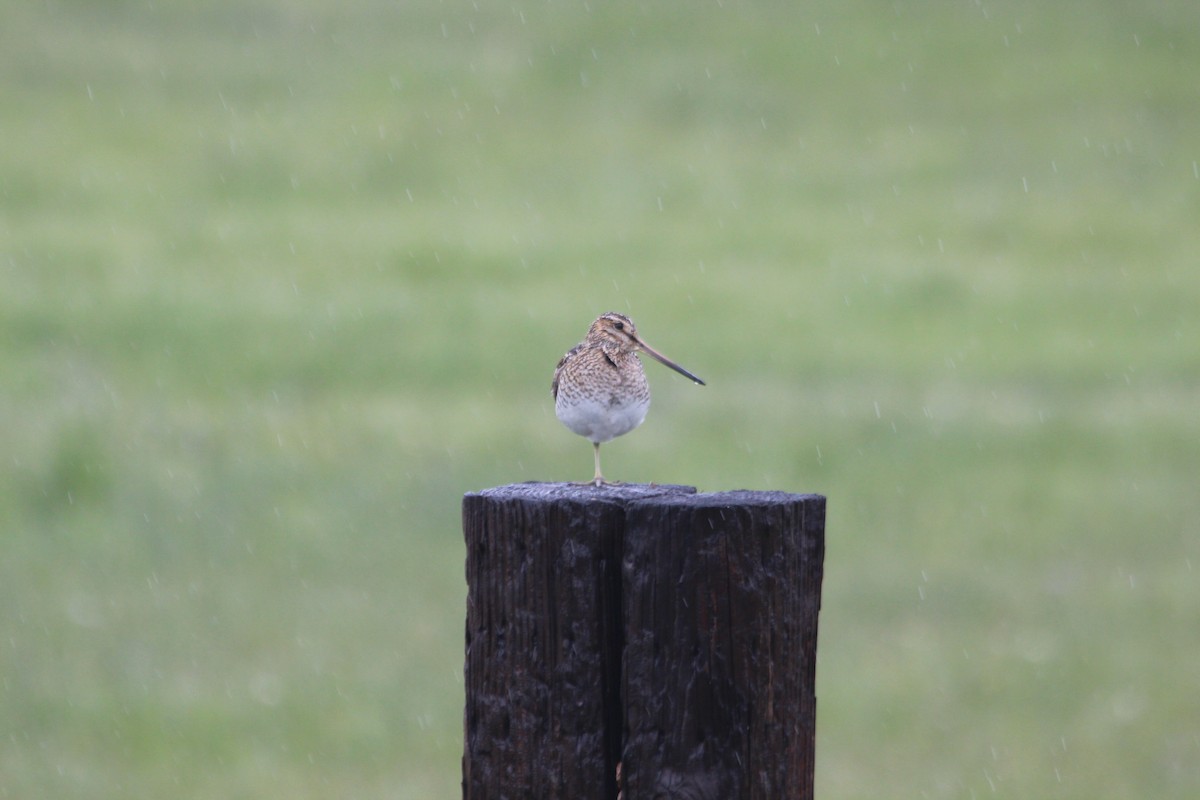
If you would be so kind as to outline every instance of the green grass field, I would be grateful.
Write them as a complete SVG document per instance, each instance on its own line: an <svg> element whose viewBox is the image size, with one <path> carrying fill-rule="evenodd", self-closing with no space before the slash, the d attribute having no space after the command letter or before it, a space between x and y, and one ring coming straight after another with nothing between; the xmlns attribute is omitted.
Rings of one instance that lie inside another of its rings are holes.
<svg viewBox="0 0 1200 800"><path fill-rule="evenodd" d="M1193 798L1200 795L1200 19L1189 1L588 3L581 1L13 2L0 9L0 604L0 798L441 798L459 794L465 582L458 506L463 492L516 481L588 478L591 448L555 420L548 386L554 363L603 310L628 312L649 341L708 381L702 389L650 363L655 402L645 427L605 448L610 478L828 494L828 541L818 676L819 798Z"/></svg>

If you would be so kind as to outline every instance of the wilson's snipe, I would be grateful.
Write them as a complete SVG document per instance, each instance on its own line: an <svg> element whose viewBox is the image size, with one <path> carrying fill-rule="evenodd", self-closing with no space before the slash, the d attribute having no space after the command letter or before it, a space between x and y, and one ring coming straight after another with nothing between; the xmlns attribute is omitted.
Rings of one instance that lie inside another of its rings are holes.
<svg viewBox="0 0 1200 800"><path fill-rule="evenodd" d="M701 385L705 382L656 351L640 338L632 320L622 314L610 312L601 316L593 322L584 341L567 352L556 367L552 383L556 415L571 431L590 440L594 446L595 474L592 483L598 487L605 482L601 472L599 450L601 444L632 430L643 422L650 403L650 391L637 351L643 351L665 365Z"/></svg>

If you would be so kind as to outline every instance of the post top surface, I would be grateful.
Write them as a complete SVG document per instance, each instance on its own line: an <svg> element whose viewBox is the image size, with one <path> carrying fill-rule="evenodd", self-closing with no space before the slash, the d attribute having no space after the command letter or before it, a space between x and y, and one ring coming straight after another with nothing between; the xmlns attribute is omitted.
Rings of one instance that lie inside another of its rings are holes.
<svg viewBox="0 0 1200 800"><path fill-rule="evenodd" d="M683 485L633 484L607 484L597 487L592 485L558 482L527 482L490 488L470 493L492 498L553 501L558 500L569 500L577 502L598 501L626 502L652 498L658 499L675 496L685 497L695 495L697 488Z"/></svg>
<svg viewBox="0 0 1200 800"><path fill-rule="evenodd" d="M599 487L569 483L528 482L490 488L467 494L497 499L528 500L550 502L564 500L576 502L608 502L625 503L650 500L657 504L682 505L700 508L725 508L739 506L753 506L757 507L819 501L824 502L824 496L815 494L797 494L780 491L738 490L699 494L694 486L642 484L606 484Z"/></svg>
<svg viewBox="0 0 1200 800"><path fill-rule="evenodd" d="M793 504L799 502L824 502L826 498L822 495L810 493L799 494L775 490L750 490L742 489L681 496L672 496L661 499L664 504L685 505L693 507L705 507L709 508L724 507L749 506L757 507Z"/></svg>

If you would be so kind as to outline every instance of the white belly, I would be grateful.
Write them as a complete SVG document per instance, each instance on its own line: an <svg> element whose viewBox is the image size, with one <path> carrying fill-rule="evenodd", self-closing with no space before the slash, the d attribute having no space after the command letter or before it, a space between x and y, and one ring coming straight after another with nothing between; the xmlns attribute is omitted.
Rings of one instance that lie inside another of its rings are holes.
<svg viewBox="0 0 1200 800"><path fill-rule="evenodd" d="M560 393L555 406L556 415L571 431L596 443L603 443L629 432L642 423L649 407L649 399L628 398L622 401L612 397L577 397L568 402L565 394Z"/></svg>

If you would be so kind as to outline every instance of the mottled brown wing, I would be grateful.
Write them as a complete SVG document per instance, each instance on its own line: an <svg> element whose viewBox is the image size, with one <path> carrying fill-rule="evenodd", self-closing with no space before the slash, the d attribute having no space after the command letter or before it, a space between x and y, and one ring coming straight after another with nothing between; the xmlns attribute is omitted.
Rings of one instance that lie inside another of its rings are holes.
<svg viewBox="0 0 1200 800"><path fill-rule="evenodd" d="M553 398L556 400L558 391L560 375L563 367L571 357L579 351L584 343L580 343L567 352L560 360L556 366L551 386Z"/></svg>

